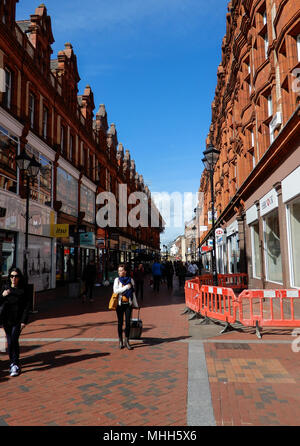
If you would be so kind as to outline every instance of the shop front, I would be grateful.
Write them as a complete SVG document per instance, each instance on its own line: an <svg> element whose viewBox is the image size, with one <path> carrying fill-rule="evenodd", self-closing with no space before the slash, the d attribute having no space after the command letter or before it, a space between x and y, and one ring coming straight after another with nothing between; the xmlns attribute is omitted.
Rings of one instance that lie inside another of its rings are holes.
<svg viewBox="0 0 300 446"><path fill-rule="evenodd" d="M51 235L51 224L55 223L56 216L55 212L48 207L30 200L29 206L28 245L27 259L28 261L28 277L29 283L34 285L35 291L40 291L55 288L56 284L55 277L55 253L56 245L55 240ZM26 207L25 200L8 191L0 191L0 207L5 210L0 218L0 248L2 280L7 278L9 269L13 266L17 266L23 271L25 243L25 223Z"/></svg>
<svg viewBox="0 0 300 446"><path fill-rule="evenodd" d="M227 264L227 274L233 274L241 272L239 262L240 264L240 259L239 236L239 230L238 221L236 220L230 224L227 228L227 233L226 231L227 239L227 256L226 260Z"/></svg>

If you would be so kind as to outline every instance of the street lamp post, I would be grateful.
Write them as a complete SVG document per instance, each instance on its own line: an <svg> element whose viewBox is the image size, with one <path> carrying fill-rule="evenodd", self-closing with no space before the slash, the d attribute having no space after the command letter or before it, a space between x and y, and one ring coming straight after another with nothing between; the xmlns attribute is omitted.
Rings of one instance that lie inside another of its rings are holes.
<svg viewBox="0 0 300 446"><path fill-rule="evenodd" d="M16 158L16 162L19 169L25 173L26 179L26 203L25 226L25 246L23 262L23 270L25 279L28 284L28 248L29 226L29 210L30 188L30 181L36 177L40 171L41 165L38 163L33 154L32 158L23 150Z"/></svg>
<svg viewBox="0 0 300 446"><path fill-rule="evenodd" d="M194 237L193 244L193 254L194 260L196 263L196 229L197 229L195 225L194 225L192 229L193 233L193 239Z"/></svg>
<svg viewBox="0 0 300 446"><path fill-rule="evenodd" d="M216 264L216 251L215 228L215 219L214 196L214 170L215 166L221 152L215 148L211 143L204 152L204 157L201 161L204 163L205 167L208 171L210 176L211 194L211 202L212 224L212 237L213 241L212 258L212 262L213 284L218 287L218 280Z"/></svg>

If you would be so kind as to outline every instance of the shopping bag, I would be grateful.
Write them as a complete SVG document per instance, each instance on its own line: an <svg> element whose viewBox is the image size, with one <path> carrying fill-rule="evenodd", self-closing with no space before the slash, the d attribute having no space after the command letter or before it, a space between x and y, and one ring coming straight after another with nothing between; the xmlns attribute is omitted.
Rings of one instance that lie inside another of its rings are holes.
<svg viewBox="0 0 300 446"><path fill-rule="evenodd" d="M110 299L108 308L110 309L108 310L116 310L118 302L118 295L117 293L113 293Z"/></svg>

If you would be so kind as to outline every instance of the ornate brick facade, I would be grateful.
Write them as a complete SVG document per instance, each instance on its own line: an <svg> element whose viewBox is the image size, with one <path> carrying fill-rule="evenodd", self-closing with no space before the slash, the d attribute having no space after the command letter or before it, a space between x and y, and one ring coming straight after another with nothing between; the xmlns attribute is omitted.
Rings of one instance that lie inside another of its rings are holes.
<svg viewBox="0 0 300 446"><path fill-rule="evenodd" d="M50 19L44 4L40 5L28 20L15 21L16 0L7 0L0 3L0 60L1 78L0 107L1 115L0 124L3 131L1 135L12 156L25 149L47 158L51 171L51 177L49 181L50 195L43 190L41 177L39 176L38 193L30 198L38 201L41 206L49 206L54 213L57 223L65 223L75 226L84 225L87 232L93 232L97 237L110 239L110 233L96 227L91 203L86 201L86 196L96 197L97 193L105 191L111 192L116 196L118 205L118 189L120 184L127 184L128 197L134 191L141 191L147 193L149 206L151 206L151 193L143 181L143 177L136 172L135 163L127 149L124 155L123 145L119 143L115 124L108 125L106 109L102 103L94 116L95 105L92 88L88 84L82 95L78 95L78 83L80 79L77 64L77 58L71 43L66 43L64 49L59 51L55 59L51 59L53 38ZM122 260L129 261L133 245L138 245L146 250L159 252L161 224L158 228L141 228L140 234L132 227L113 228L114 236L111 240L111 247L115 248L112 253L114 262L120 261L120 252L123 251ZM9 168L7 155L1 150L0 174L5 176L5 188L1 179L1 188L18 195L18 190L22 196L23 178L19 178L13 157ZM58 182L63 180L62 175L69 175L75 185L68 195L74 194L73 202L65 206L60 197L62 192ZM70 242L70 246L77 250L75 262L79 265L82 254L76 246ZM11 146L14 137L16 141L16 148ZM119 245L115 244L117 233ZM87 195L83 196L83 190Z"/></svg>
<svg viewBox="0 0 300 446"><path fill-rule="evenodd" d="M220 268L227 272L243 272L248 271L253 284L272 287L266 264L267 250L263 248L265 240L262 221L259 234L260 238L261 251L258 257L261 263L260 277L253 277L253 252L251 244L250 229L251 223L247 224L246 212L269 191L278 182L280 183L300 165L299 144L299 110L300 86L297 78L300 72L300 0L234 0L228 3L227 25L226 34L222 43L222 59L217 72L217 85L214 100L212 104L212 120L207 141L220 150L220 156L215 168L214 178L215 198L215 207L217 211L217 226L222 226L227 232L227 247L219 247L219 256L224 256L224 261L219 258ZM203 212L204 224L208 225L207 214L210 207L210 185L207 170L203 171L199 191L205 194ZM282 259L292 262L291 255L284 243L287 238L287 223L280 214L280 239ZM233 224L237 231L237 245L234 250L236 257L232 262L228 250L228 231L234 231ZM283 266L283 277L277 281L279 286L295 285L289 268ZM209 231L201 234L199 241L202 246L211 235Z"/></svg>

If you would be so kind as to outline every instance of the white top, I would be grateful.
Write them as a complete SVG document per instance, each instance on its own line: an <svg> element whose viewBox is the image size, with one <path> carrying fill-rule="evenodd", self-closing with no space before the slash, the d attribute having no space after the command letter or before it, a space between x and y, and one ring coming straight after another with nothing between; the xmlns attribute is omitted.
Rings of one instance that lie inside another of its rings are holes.
<svg viewBox="0 0 300 446"><path fill-rule="evenodd" d="M118 305L121 305L122 294L128 290L130 289L130 284L123 286L118 277L114 280L113 291L114 293L119 294ZM133 295L133 299L130 299L129 297L129 305L133 305L136 308L138 308L138 305L135 292L134 290ZM134 280L131 277L131 285L134 289L135 285Z"/></svg>

